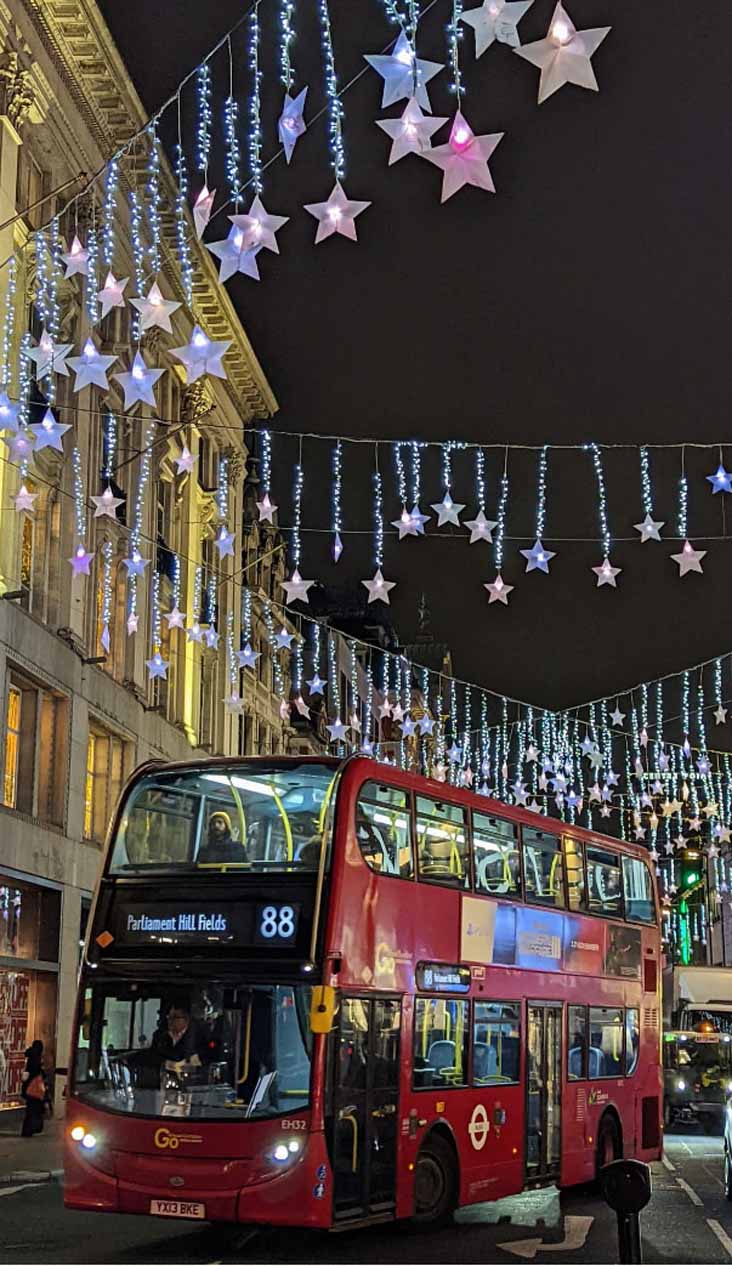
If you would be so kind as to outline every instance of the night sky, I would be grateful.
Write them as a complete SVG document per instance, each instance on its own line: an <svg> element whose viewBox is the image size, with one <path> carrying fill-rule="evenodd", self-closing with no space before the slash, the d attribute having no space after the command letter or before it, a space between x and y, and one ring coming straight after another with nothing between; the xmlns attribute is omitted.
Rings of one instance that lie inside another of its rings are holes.
<svg viewBox="0 0 732 1266"><path fill-rule="evenodd" d="M441 207L439 170L413 155L387 168L389 142L372 120L401 113L404 104L380 110L382 80L370 69L344 97L348 195L375 204L358 219L359 245L336 238L314 248L314 223L301 204L327 199L332 183L324 119L301 140L290 168L280 158L265 174L264 201L269 210L294 217L278 236L282 254L260 256L262 283L236 278L228 287L282 408L273 425L291 431L523 444L714 442L730 437L725 465L732 466L729 408L730 196L732 189L729 56L732 10L716 6L612 4L609 0L576 0L568 9L578 27L614 27L593 60L600 94L568 86L538 108L538 70L499 45L474 62L472 31L464 37L465 112L476 133L506 130L491 164L497 195L466 188ZM536 453L512 455L504 580L516 586L508 608L489 604L481 583L495 578L492 550L446 530L431 540L387 541L385 573L400 583L393 597L395 619L405 641L413 636L419 592L427 592L435 635L451 644L458 674L542 706L569 706L727 651L731 646L730 543L701 539L723 534L721 496L713 497L704 476L716 469L719 453L688 450L690 532L698 548L708 548L704 575L678 579L676 542L640 545L632 524L642 518L637 457L617 451L606 458L609 520L614 537L613 562L624 569L616 590L596 588L590 566L601 562L593 467L589 454L551 453L545 543L557 552L550 575L526 574L517 550L534 543ZM242 13L242 0L101 0L101 6L146 106L152 111ZM339 79L344 83L395 36L378 0L331 0ZM368 529L373 448L348 450L345 527ZM262 0L265 158L275 150L274 125L281 101L270 20L276 0ZM308 116L323 104L314 0L298 0L305 18L293 59L311 88ZM653 455L655 515L675 537L679 452ZM305 443L305 525L325 527L325 446ZM419 54L444 62L445 0L439 0L420 27ZM325 534L304 536L302 574L333 580ZM353 536L339 565L344 579L372 575L368 536ZM545 35L555 0L536 0L519 27L524 43ZM475 513L471 457L457 456L453 496ZM438 456L425 459L422 506L441 499ZM430 86L434 114L449 115L454 107L445 71ZM488 516L494 518L502 456L487 455ZM241 33L234 41L235 74L246 114L246 71ZM397 518L390 454L383 448L388 519ZM276 441L288 479L296 447ZM217 83L229 79L225 51L213 66ZM224 236L229 224L221 215L208 240ZM726 725L713 738L732 741Z"/></svg>

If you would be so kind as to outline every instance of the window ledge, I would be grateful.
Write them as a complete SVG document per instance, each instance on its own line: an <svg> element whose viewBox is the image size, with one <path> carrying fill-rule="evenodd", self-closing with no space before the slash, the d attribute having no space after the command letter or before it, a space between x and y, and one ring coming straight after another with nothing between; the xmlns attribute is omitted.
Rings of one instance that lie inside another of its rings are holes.
<svg viewBox="0 0 732 1266"><path fill-rule="evenodd" d="M65 836L65 830L63 826L54 823L5 805L0 805L0 813L9 815L11 817L52 832L60 836Z"/></svg>

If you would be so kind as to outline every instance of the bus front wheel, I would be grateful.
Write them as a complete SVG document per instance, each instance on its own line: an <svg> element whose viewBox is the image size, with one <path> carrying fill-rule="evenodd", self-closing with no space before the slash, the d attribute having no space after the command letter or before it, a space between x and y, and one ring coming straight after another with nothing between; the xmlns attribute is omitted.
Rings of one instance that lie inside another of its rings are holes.
<svg viewBox="0 0 732 1266"><path fill-rule="evenodd" d="M457 1203L458 1182L456 1156L453 1149L448 1142L437 1134L432 1134L421 1147L415 1166L415 1208L413 1223L418 1226L434 1228L446 1225L450 1220Z"/></svg>
<svg viewBox="0 0 732 1266"><path fill-rule="evenodd" d="M603 1167L613 1161L622 1157L622 1142L619 1128L615 1117L609 1114L601 1120L597 1144L596 1167L596 1178L599 1184L600 1171Z"/></svg>

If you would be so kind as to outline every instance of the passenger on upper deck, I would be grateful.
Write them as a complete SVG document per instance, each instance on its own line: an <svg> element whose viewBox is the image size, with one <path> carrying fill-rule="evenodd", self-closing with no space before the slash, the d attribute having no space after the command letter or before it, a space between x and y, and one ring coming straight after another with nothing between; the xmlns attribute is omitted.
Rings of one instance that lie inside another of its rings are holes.
<svg viewBox="0 0 732 1266"><path fill-rule="evenodd" d="M199 851L197 859L198 864L220 864L232 862L244 863L248 860L246 849L242 843L233 839L231 832L231 820L229 814L222 810L216 810L209 819L209 831L208 840Z"/></svg>

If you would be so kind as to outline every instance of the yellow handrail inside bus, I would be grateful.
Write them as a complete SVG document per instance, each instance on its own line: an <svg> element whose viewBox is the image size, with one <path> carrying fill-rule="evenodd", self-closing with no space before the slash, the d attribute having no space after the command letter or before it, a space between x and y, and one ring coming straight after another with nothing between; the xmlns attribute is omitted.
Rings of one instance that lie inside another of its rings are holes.
<svg viewBox="0 0 732 1266"><path fill-rule="evenodd" d="M272 786L272 792L275 803L281 816L285 832L287 858L288 862L293 860L293 839L291 826L289 821L289 817L280 797Z"/></svg>
<svg viewBox="0 0 732 1266"><path fill-rule="evenodd" d="M556 852L551 864L549 880L549 894L556 895L557 891L555 880L557 868L561 860L561 854Z"/></svg>
<svg viewBox="0 0 732 1266"><path fill-rule="evenodd" d="M357 1173L358 1163L358 1128L356 1116L352 1113L343 1111L340 1115L340 1121L346 1121L351 1125L352 1131L352 1153L351 1160L353 1173Z"/></svg>
<svg viewBox="0 0 732 1266"><path fill-rule="evenodd" d="M242 801L237 789L231 781L230 785L233 797L237 807L237 815L239 820L240 832L240 837L242 845L246 848L246 821L244 809Z"/></svg>
<svg viewBox="0 0 732 1266"><path fill-rule="evenodd" d="M244 1049L242 1053L242 1064L241 1075L238 1080L237 1085L241 1085L246 1082L249 1074L250 1050L251 1027L252 1017L252 1000L250 996L248 1004L245 1026L244 1041Z"/></svg>

